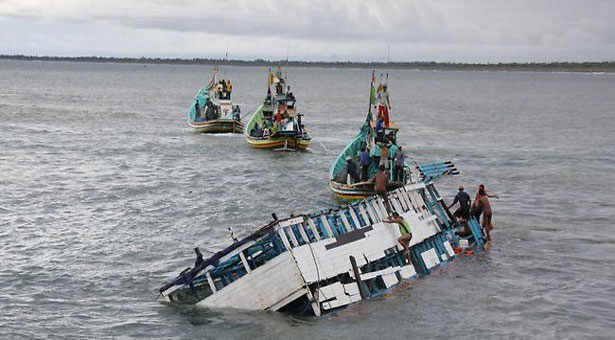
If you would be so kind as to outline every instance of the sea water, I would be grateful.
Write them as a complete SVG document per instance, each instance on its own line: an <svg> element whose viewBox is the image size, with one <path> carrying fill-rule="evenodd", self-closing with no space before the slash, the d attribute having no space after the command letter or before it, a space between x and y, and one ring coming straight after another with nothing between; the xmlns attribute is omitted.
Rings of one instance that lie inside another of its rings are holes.
<svg viewBox="0 0 615 340"><path fill-rule="evenodd" d="M198 89L209 81L213 67L129 64L0 61L0 337L7 339L101 339L132 338L157 339L319 339L482 338L533 339L612 339L615 326L615 180L615 78L614 74L384 70L375 77L389 80L392 119L402 128L398 135L411 163L453 160L462 174L438 181L441 194L450 203L460 183L473 195L481 182L500 199L491 199L494 226L492 249L472 256L464 256L415 281L406 282L377 299L363 301L318 319L271 313L169 306L156 300L157 289L194 261L193 247L199 245L207 255L230 244L229 226L241 237L269 222L272 211L281 217L322 208L320 201L333 202L328 186L328 168L365 119L371 69L289 68L287 77L313 140L308 153L281 153L250 149L242 135L195 135L187 125L187 109ZM233 82L233 99L247 115L266 94L267 67L222 67L221 76Z"/></svg>

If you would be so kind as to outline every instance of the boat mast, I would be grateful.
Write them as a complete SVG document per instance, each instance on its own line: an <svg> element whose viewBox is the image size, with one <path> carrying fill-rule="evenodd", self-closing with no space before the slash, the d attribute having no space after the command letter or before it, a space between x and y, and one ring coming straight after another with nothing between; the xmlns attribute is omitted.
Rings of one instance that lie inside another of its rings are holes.
<svg viewBox="0 0 615 340"><path fill-rule="evenodd" d="M285 78L285 85L288 86L288 80L287 73L288 67L289 55L289 51L290 43L287 44L287 49L285 71L284 80Z"/></svg>
<svg viewBox="0 0 615 340"><path fill-rule="evenodd" d="M226 67L228 63L228 42L226 43L225 60L224 75L224 79L226 79Z"/></svg>

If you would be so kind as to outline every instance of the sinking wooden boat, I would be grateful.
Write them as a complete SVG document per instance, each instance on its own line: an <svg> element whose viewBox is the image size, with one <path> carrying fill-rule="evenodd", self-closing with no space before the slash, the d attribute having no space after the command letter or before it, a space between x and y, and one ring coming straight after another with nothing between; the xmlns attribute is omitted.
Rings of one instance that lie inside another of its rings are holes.
<svg viewBox="0 0 615 340"><path fill-rule="evenodd" d="M433 183L429 181L401 186L389 192L389 199L394 209L409 223L413 236L410 243L411 263L407 263L397 241L400 231L396 224L383 223L387 216L382 197L371 196L364 200L332 209L278 219L272 214L274 220L250 235L238 240L233 236L234 242L229 246L205 260L197 247L197 258L194 267L185 269L174 279L158 290L167 302L174 304L193 304L201 307L280 311L293 313L319 315L364 299L376 296L404 280L427 274L436 267L455 258L459 247L483 248L484 242L483 233L476 220L470 220L471 234L465 238L458 237L448 211Z"/></svg>
<svg viewBox="0 0 615 340"><path fill-rule="evenodd" d="M248 143L252 148L267 149L273 149L287 151L306 150L311 142L311 137L307 131L302 120L302 114L297 111L296 104L296 99L294 95L290 90L290 86L286 84L280 68L279 67L275 76L270 72L267 90L267 94L264 101L255 111L247 124L244 132Z"/></svg>
<svg viewBox="0 0 615 340"><path fill-rule="evenodd" d="M372 73L372 81L370 87L370 103L367 116L357 135L342 151L338 156L332 166L329 173L330 181L330 188L337 199L343 201L352 201L364 199L366 197L374 194L374 186L371 180L378 170L378 165L380 162L380 155L381 145L388 144L392 150L400 146L397 141L397 134L399 130L397 123L391 121L387 127L383 125L381 133L377 133L376 122L372 114L373 97L375 92L374 85L375 80ZM371 161L368 172L367 178L362 178L357 182L352 182L347 179L346 166L349 158L355 163L357 170L359 166L358 162L362 147L365 147L369 153ZM394 152L389 151L389 156L387 161L389 165L389 184L388 189L393 190L411 182L410 176L411 172L409 166L405 163L402 176L395 177L392 170L394 167Z"/></svg>
<svg viewBox="0 0 615 340"><path fill-rule="evenodd" d="M239 106L233 106L231 99L231 94L230 81L218 80L218 69L214 67L214 73L210 82L198 91L189 109L188 116L188 125L193 128L195 132L204 133L242 133L244 126L241 120L241 112Z"/></svg>

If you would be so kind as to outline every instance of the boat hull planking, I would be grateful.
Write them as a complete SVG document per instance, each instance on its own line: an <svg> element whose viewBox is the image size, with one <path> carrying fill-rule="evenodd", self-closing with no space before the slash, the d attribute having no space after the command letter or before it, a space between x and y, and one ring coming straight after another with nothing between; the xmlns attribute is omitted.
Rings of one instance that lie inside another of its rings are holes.
<svg viewBox="0 0 615 340"><path fill-rule="evenodd" d="M266 139L259 139L247 137L247 141L250 147L258 149L273 149L287 147L293 149L298 149L303 151L307 149L310 143L311 139L299 138L296 139L292 137L273 137Z"/></svg>
<svg viewBox="0 0 615 340"><path fill-rule="evenodd" d="M244 124L239 121L226 119L219 119L208 121L200 122L196 122L189 119L188 121L188 125L193 128L195 132L200 133L210 133L214 134L219 133L243 133Z"/></svg>
<svg viewBox="0 0 615 340"><path fill-rule="evenodd" d="M342 202L353 202L364 199L370 196L375 194L373 184L369 182L360 183L352 185L348 185L331 180L330 183L330 188L334 195L336 199ZM399 187L403 186L403 183L392 183L388 186L391 191Z"/></svg>

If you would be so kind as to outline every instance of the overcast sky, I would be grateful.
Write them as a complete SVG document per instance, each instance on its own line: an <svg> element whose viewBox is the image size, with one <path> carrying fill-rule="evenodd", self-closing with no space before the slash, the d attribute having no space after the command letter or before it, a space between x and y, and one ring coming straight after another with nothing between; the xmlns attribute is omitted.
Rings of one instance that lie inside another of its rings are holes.
<svg viewBox="0 0 615 340"><path fill-rule="evenodd" d="M388 45L391 61L454 61L465 62L590 61L615 60L615 0L564 1L522 0L461 1L415 0L398 1L322 0L219 0L215 1L181 0L0 0L0 54L57 55L68 56L89 55L142 57L202 57L223 58L227 45L230 59L285 59L288 48L290 60L361 61L386 61Z"/></svg>

